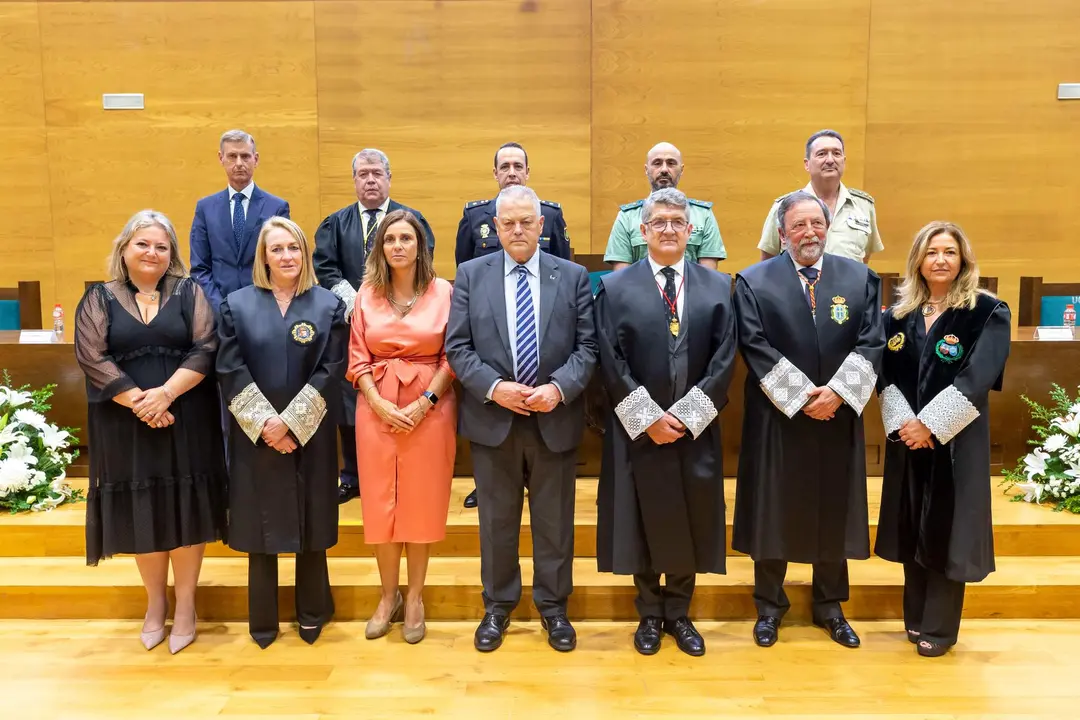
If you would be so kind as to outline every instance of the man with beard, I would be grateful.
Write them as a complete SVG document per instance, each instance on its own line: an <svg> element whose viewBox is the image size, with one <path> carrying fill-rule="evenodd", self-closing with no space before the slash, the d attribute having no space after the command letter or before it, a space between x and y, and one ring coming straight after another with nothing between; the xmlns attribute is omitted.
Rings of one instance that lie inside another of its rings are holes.
<svg viewBox="0 0 1080 720"><path fill-rule="evenodd" d="M783 585L788 562L813 563L812 621L827 630L834 641L846 647L859 647L859 638L844 617L840 604L848 599L847 560L869 558L869 546L864 435L861 413L874 388L884 349L879 278L862 263L824 252L830 217L822 201L806 191L797 191L781 199L776 218L788 251L751 267L737 275L735 298L740 349L747 366L742 444L738 471L733 548L750 555L756 564L754 598L759 616L752 635L760 647L775 644L781 619L790 606Z"/></svg>
<svg viewBox="0 0 1080 720"><path fill-rule="evenodd" d="M459 265L472 259L496 252L501 248L495 225L496 199L472 201L465 205L457 234L455 253L455 262ZM515 142L509 142L502 145L495 153L493 174L500 191L508 187L517 185L526 186L529 176L528 155L521 145ZM543 223L539 246L541 250L569 261L571 253L566 225L561 206L555 202L540 200ZM466 497L463 503L465 508L477 508L477 493L475 487Z"/></svg>
<svg viewBox="0 0 1080 720"><path fill-rule="evenodd" d="M641 232L643 200L621 206L611 232L603 260L612 264L613 270L619 270L646 257L648 253L647 243ZM685 256L687 260L715 270L719 261L726 259L726 252L712 208L712 203L690 198L689 202L691 233L686 244ZM645 170L652 192L665 188L677 188L684 169L681 153L673 144L662 142L652 148L647 155Z"/></svg>
<svg viewBox="0 0 1080 720"><path fill-rule="evenodd" d="M635 648L645 656L658 652L664 632L673 635L680 650L695 657L705 653L705 644L688 617L697 573L725 573L726 527L721 438L718 415L726 403L736 344L730 277L687 263L684 249L692 230L687 196L673 187L655 191L643 204L640 232L647 240L648 259L602 279L595 303L602 375L615 408L607 423L598 498L597 555L599 571L634 575L640 623L634 637Z"/></svg>
<svg viewBox="0 0 1080 720"><path fill-rule="evenodd" d="M422 225L429 248L434 249L434 238L429 224L421 213L390 198L391 171L388 157L379 149L369 148L360 151L353 158L351 167L357 201L333 213L324 219L316 231L313 264L320 286L329 289L346 303L346 319L351 320L355 298L364 274L365 265L379 226L388 213L401 208L415 215ZM339 426L343 463L338 491L338 503L344 503L359 496L355 419L357 390L342 377L343 413Z"/></svg>
<svg viewBox="0 0 1080 720"><path fill-rule="evenodd" d="M843 139L837 131L825 129L815 133L808 139L805 149L804 166L811 178L804 190L822 200L829 212L831 220L825 244L825 252L868 263L871 254L884 250L877 224L874 199L863 191L847 187L841 182L846 162ZM767 215L758 247L763 260L776 256L782 251L781 237L775 214L781 199L777 198Z"/></svg>

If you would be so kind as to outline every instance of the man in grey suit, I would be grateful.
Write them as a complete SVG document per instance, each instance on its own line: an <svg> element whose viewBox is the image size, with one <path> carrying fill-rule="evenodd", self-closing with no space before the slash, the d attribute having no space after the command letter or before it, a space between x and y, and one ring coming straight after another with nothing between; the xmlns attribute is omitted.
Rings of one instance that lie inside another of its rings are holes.
<svg viewBox="0 0 1080 720"><path fill-rule="evenodd" d="M589 276L583 267L539 250L538 241L544 225L540 202L534 191L526 186L508 186L497 197L495 223L502 250L464 263L458 267L446 339L446 357L465 391L459 410L459 433L470 441L479 505L484 616L473 638L479 652L498 649L523 591L518 547L524 492L528 486L534 554L533 598L551 647L562 652L576 648L576 633L565 612L572 585L576 452L584 430L584 391L597 363L597 350Z"/></svg>

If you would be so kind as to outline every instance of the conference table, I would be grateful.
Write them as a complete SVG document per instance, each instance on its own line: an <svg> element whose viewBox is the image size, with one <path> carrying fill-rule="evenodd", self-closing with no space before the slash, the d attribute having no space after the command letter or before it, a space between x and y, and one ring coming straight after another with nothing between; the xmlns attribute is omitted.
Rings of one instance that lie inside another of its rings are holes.
<svg viewBox="0 0 1080 720"><path fill-rule="evenodd" d="M1033 437L1028 410L1020 395L1025 395L1045 404L1052 384L1057 383L1073 393L1080 384L1080 340L1036 340L1035 328L1023 327L1015 331L1002 392L991 394L991 467L994 474L1010 468L1029 451L1028 440ZM84 445L71 471L73 475L85 475L87 461L85 379L75 359L70 328L65 339L48 342L20 342L20 331L0 331L0 368L8 371L15 386L28 384L35 388L50 384L56 384L49 419L59 425L80 428L79 436ZM740 357L736 363L727 406L721 411L724 476L732 477L736 474L741 441L741 426L746 369ZM587 477L599 475L604 420L610 406L595 377L587 393L588 426L579 451L577 475ZM883 470L885 439L876 397L870 401L864 412L867 461L869 475L880 475ZM472 472L468 443L459 438L455 476L471 476Z"/></svg>

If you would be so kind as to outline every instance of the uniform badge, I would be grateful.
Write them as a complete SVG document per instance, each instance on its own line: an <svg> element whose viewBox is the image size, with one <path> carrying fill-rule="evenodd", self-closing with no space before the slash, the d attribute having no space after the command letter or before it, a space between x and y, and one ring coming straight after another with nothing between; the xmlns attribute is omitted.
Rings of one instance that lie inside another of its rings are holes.
<svg viewBox="0 0 1080 720"><path fill-rule="evenodd" d="M849 319L849 310L844 297L840 296L835 296L831 299L833 303L830 308L830 316L832 320L838 324L842 324Z"/></svg>
<svg viewBox="0 0 1080 720"><path fill-rule="evenodd" d="M485 239L489 237L490 233L490 228L488 224L484 223L479 227L481 239Z"/></svg>
<svg viewBox="0 0 1080 720"><path fill-rule="evenodd" d="M935 348L935 354L943 361L947 363L952 363L957 361L962 357L964 350L957 336L950 334L945 336L942 340L938 342Z"/></svg>
<svg viewBox="0 0 1080 720"><path fill-rule="evenodd" d="M306 345L310 344L314 341L316 333L315 328L311 323L304 321L298 321L291 326L290 331L290 335L293 341L299 345Z"/></svg>
<svg viewBox="0 0 1080 720"><path fill-rule="evenodd" d="M900 332L890 338L887 343L887 348L893 352L898 352L904 347L905 341L904 333Z"/></svg>

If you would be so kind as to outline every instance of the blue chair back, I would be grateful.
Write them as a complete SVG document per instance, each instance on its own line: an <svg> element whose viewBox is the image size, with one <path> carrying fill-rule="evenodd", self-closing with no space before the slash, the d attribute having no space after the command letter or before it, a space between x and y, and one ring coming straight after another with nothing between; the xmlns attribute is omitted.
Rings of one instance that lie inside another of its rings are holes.
<svg viewBox="0 0 1080 720"><path fill-rule="evenodd" d="M600 278L613 271L609 270L604 270L602 271L594 271L589 273L591 288L594 297L597 293L600 282Z"/></svg>
<svg viewBox="0 0 1080 720"><path fill-rule="evenodd" d="M20 303L16 300L0 300L0 330L21 330L20 315Z"/></svg>

